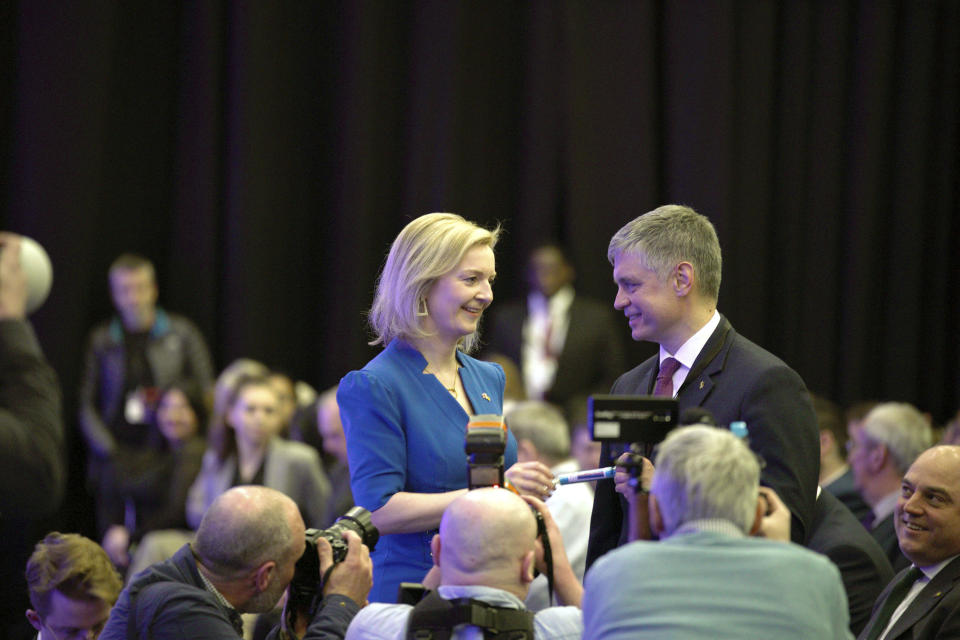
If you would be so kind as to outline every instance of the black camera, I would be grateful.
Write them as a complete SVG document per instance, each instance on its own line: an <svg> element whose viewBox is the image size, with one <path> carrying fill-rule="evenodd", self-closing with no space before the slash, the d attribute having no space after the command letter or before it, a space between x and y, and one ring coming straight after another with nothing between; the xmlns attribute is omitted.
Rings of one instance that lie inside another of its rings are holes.
<svg viewBox="0 0 960 640"><path fill-rule="evenodd" d="M289 602L288 606L292 611L307 610L309 618L313 616L321 598L322 583L317 548L317 540L322 537L328 541L332 548L334 566L344 560L348 551L348 545L342 536L345 531L354 531L372 552L379 538L379 530L372 524L370 511L356 505L339 518L328 529L320 530L311 528L306 530L306 549L296 564L294 576L290 584Z"/></svg>

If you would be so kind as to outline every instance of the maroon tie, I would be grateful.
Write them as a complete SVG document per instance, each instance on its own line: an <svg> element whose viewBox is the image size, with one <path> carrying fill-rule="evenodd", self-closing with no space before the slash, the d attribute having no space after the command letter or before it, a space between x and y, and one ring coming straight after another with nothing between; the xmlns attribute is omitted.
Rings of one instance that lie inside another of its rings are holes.
<svg viewBox="0 0 960 640"><path fill-rule="evenodd" d="M660 396L673 397L673 383L672 378L674 374L681 365L676 359L669 357L661 362L653 394L655 396Z"/></svg>

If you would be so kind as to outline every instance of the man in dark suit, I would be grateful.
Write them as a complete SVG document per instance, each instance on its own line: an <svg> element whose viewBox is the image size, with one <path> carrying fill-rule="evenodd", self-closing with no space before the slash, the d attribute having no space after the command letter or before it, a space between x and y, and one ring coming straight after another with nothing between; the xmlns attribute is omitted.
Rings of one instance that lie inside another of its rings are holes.
<svg viewBox="0 0 960 640"><path fill-rule="evenodd" d="M487 348L488 353L501 353L519 366L527 398L546 400L565 409L569 419L575 420L581 412L587 395L606 392L625 366L622 346L613 311L606 305L576 293L573 286L575 270L565 250L557 244L541 244L531 252L527 268L527 278L530 291L526 300L507 303L495 310Z"/></svg>
<svg viewBox="0 0 960 640"><path fill-rule="evenodd" d="M877 600L871 619L859 637L860 640L923 640L960 638L960 447L953 445L940 445L927 450L918 457L905 474L896 507L894 521L900 548L913 565L897 575Z"/></svg>
<svg viewBox="0 0 960 640"><path fill-rule="evenodd" d="M661 352L620 377L611 388L614 394L673 395L682 409L701 407L710 411L719 425L745 421L750 445L766 462L760 482L774 489L792 513L791 540L801 543L806 539L813 517L819 469L818 431L808 392L799 375L779 359L738 334L717 309L721 272L720 245L711 221L687 207L668 205L643 215L628 223L612 237L607 253L618 289L614 306L627 316L633 339L659 343ZM626 502L616 495L612 479L598 482L592 517L588 566L599 556L627 540ZM600 465L611 464L622 449L604 445Z"/></svg>
<svg viewBox="0 0 960 640"><path fill-rule="evenodd" d="M830 492L823 490L818 497L811 532L806 547L828 557L839 569L846 593L850 620L850 630L855 634L859 633L870 619L872 607L883 588L895 575L885 553L844 504Z"/></svg>

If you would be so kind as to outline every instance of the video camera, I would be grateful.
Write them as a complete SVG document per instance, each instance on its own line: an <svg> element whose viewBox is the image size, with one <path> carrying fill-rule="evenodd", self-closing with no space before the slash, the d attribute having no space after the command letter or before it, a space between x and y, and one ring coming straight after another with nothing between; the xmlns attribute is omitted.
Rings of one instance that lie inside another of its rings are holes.
<svg viewBox="0 0 960 640"><path fill-rule="evenodd" d="M626 467L635 481L634 488L640 490L638 477L641 469L641 456L652 460L654 447L665 439L666 435L679 424L679 404L675 399L656 396L598 395L588 397L588 419L592 440L624 445L622 451L631 453L630 460L621 466ZM612 459L619 457L619 453L611 450Z"/></svg>
<svg viewBox="0 0 960 640"><path fill-rule="evenodd" d="M312 528L305 531L306 549L296 564L294 576L291 582L288 608L292 611L304 610L311 619L322 596L321 591L326 575L321 580L319 561L317 550L317 540L322 537L330 543L333 553L333 563L328 572L345 559L348 550L347 543L343 538L344 531L352 531L360 537L362 542L372 551L379 539L379 531L372 523L370 511L356 505L340 517L329 528L322 530Z"/></svg>

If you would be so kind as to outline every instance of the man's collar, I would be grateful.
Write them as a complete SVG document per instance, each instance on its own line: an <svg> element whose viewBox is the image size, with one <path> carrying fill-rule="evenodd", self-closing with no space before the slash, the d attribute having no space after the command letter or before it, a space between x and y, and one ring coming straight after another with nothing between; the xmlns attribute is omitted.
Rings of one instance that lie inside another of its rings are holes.
<svg viewBox="0 0 960 640"><path fill-rule="evenodd" d="M945 568L949 564L958 558L960 554L950 557L940 562L930 566L923 567L917 566L929 580L933 580L939 572Z"/></svg>
<svg viewBox="0 0 960 640"><path fill-rule="evenodd" d="M720 518L705 518L686 522L679 526L669 537L679 535L696 533L701 532L718 534L738 538L742 538L747 537L745 533L731 521Z"/></svg>
<svg viewBox="0 0 960 640"><path fill-rule="evenodd" d="M661 344L659 359L661 363L666 357L672 357L679 361L682 366L691 369L696 359L719 324L721 319L719 312L715 309L711 318L679 348L675 354L670 354Z"/></svg>
<svg viewBox="0 0 960 640"><path fill-rule="evenodd" d="M212 593L219 603L228 609L235 610L235 609L226 599L206 576L198 563L198 572L206 590Z"/></svg>

